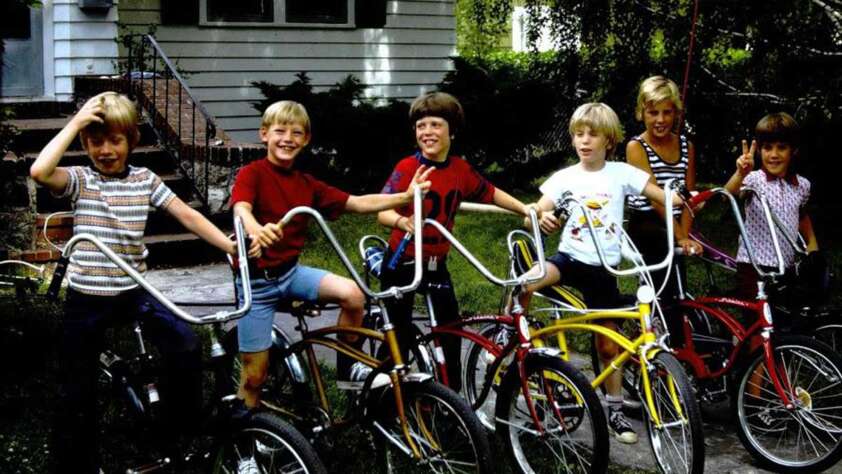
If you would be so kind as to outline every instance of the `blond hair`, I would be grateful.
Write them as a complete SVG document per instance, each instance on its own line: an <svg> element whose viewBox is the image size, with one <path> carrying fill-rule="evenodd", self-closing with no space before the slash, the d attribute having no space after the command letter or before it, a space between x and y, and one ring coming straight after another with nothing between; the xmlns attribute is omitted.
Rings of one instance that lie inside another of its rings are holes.
<svg viewBox="0 0 842 474"><path fill-rule="evenodd" d="M130 150L137 146L140 136L138 125L138 113L134 103L125 95L114 92L104 92L88 100L98 100L103 106L104 112L103 117L104 123L92 122L80 131L80 137L83 147L87 150L87 140L93 136L103 136L113 132L122 133L126 137Z"/></svg>
<svg viewBox="0 0 842 474"><path fill-rule="evenodd" d="M309 116L304 106L297 102L289 100L282 100L272 104L263 112L261 127L268 128L277 124L296 124L301 125L308 136L310 135L311 129Z"/></svg>
<svg viewBox="0 0 842 474"><path fill-rule="evenodd" d="M594 102L581 105L574 112L569 123L569 133L572 139L576 131L586 126L598 133L606 136L606 157L607 159L612 157L619 143L623 142L624 136L622 126L616 113L607 104Z"/></svg>
<svg viewBox="0 0 842 474"><path fill-rule="evenodd" d="M677 112L683 111L683 103L681 99L678 87L672 80L660 75L656 75L646 79L640 84L635 111L635 116L638 121L643 121L643 113L646 108L662 101L668 100L672 102Z"/></svg>

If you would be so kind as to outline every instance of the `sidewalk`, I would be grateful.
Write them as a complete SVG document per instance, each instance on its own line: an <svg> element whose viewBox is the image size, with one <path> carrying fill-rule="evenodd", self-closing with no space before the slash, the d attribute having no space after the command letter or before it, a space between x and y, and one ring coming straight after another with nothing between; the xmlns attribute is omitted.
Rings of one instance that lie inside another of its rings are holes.
<svg viewBox="0 0 842 474"><path fill-rule="evenodd" d="M233 302L233 290L231 273L227 265L218 264L183 268L153 270L148 272L148 280L176 302L194 301L211 302ZM707 415L704 429L706 449L705 473L732 473L749 474L770 472L754 467L751 463L752 459L744 449L736 434L737 427L729 420L730 414L727 408L713 413L703 410L703 414ZM652 458L645 426L639 420L631 420L640 438L640 442L635 445L625 445L611 439L611 456L612 463L631 468L656 471L656 467ZM332 325L336 320L335 312L325 312L321 317L308 319L311 329ZM295 320L284 315L278 315L275 320L287 333L295 337ZM575 358L574 363L590 375L590 362L584 357ZM316 352L329 364L333 364L334 356L329 350L321 349ZM838 465L825 472L842 474L842 465ZM196 312L208 311L208 308L199 308Z"/></svg>

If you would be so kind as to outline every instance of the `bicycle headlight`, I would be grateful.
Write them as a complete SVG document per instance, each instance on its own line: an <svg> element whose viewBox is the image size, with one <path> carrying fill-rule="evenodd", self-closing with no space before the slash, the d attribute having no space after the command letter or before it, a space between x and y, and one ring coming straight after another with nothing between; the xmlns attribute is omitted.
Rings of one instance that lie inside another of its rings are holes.
<svg viewBox="0 0 842 474"><path fill-rule="evenodd" d="M768 324L772 324L773 321L771 308L768 302L764 302L763 311L763 316L765 320Z"/></svg>

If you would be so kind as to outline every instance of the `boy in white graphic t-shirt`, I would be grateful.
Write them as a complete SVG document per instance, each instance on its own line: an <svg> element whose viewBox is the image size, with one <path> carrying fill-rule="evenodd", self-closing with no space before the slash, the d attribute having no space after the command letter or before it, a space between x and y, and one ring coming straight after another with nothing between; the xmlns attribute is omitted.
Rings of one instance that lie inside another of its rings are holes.
<svg viewBox="0 0 842 474"><path fill-rule="evenodd" d="M630 195L643 195L660 204L664 204L665 194L650 175L628 164L619 162L607 162L623 139L623 133L617 114L603 103L588 103L577 108L570 120L569 133L580 162L555 173L540 186L542 196L539 201L541 230L548 234L560 229L560 222L553 214L554 204L567 192L584 204L590 214L597 237L601 242L607 262L614 267L619 264L621 255L620 230L626 197ZM558 252L547 259L546 275L542 280L526 286L520 296L520 303L526 310L532 293L542 288L561 282L580 291L588 308L609 308L618 306L619 291L614 277L603 269L581 208L574 207L563 229ZM637 435L622 413L622 370L616 370L606 381L607 398L609 409L609 426L617 439L625 443L637 443ZM608 338L596 335L596 346L603 364L610 363L618 353L618 346ZM613 320L603 320L601 324L612 329L617 329ZM529 273L537 273L536 266Z"/></svg>

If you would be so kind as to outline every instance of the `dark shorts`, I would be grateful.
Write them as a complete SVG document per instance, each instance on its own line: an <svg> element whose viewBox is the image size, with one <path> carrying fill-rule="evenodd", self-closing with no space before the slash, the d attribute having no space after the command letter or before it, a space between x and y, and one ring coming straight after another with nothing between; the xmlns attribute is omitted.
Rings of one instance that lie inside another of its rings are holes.
<svg viewBox="0 0 842 474"><path fill-rule="evenodd" d="M589 265L574 259L567 254L559 252L549 257L547 261L559 270L561 277L559 283L576 289L581 292L586 306L590 309L615 309L622 304L616 278L601 266Z"/></svg>

